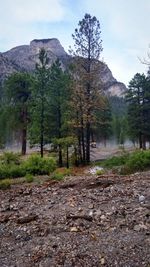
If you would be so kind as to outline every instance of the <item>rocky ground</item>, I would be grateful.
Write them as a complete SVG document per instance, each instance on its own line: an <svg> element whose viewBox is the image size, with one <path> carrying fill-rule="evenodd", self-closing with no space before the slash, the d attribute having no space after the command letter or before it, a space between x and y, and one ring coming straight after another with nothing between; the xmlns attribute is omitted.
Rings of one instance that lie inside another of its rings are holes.
<svg viewBox="0 0 150 267"><path fill-rule="evenodd" d="M150 172L140 173L128 176L118 176L111 174L105 175L98 177L87 173L87 169L84 174L80 176L69 177L64 182L46 182L41 185L32 184L14 185L10 190L0 191L0 204L1 208L0 219L0 267L58 267L62 266L67 267L96 267L100 266L127 267L150 267L150 230L149 225L150 221L149 212L150 205L149 188Z"/></svg>

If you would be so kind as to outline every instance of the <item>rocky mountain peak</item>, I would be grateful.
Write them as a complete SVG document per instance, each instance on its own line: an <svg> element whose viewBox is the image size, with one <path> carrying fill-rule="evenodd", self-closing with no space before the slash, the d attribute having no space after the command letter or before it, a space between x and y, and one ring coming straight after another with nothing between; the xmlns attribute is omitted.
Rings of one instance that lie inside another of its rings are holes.
<svg viewBox="0 0 150 267"><path fill-rule="evenodd" d="M70 63L71 58L65 51L61 44L57 38L50 38L48 39L35 39L31 41L29 45L23 45L15 47L6 52L0 54L0 83L2 82L12 73L19 71L33 72L35 70L35 66L39 59L39 52L42 47L46 50L49 61L50 67L54 61L55 63L56 59L60 60L62 68L65 70ZM103 84L104 93L107 95L115 95L122 96L126 90L126 88L124 84L117 81L113 76L110 69L105 63L100 61L100 68L99 79Z"/></svg>
<svg viewBox="0 0 150 267"><path fill-rule="evenodd" d="M64 56L66 56L66 53L64 49L57 38L52 38L50 39L35 39L30 42L30 48L34 51L39 52L40 49L43 48L48 52L52 52L55 55L59 57Z"/></svg>

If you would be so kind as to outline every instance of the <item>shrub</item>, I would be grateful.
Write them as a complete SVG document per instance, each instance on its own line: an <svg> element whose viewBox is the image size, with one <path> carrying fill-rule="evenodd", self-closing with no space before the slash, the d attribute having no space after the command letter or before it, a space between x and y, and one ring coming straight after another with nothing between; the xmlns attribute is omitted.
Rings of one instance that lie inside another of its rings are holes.
<svg viewBox="0 0 150 267"><path fill-rule="evenodd" d="M66 176L70 175L71 174L71 170L66 168L58 168L58 170L57 168L51 176L51 179L57 180L61 180Z"/></svg>
<svg viewBox="0 0 150 267"><path fill-rule="evenodd" d="M51 179L60 181L61 179L62 181L65 176L64 174L60 173L54 173L51 175Z"/></svg>
<svg viewBox="0 0 150 267"><path fill-rule="evenodd" d="M120 166L125 164L129 156L128 154L126 154L119 156L115 156L109 159L108 159L101 163L102 166L106 167L111 168L115 166Z"/></svg>
<svg viewBox="0 0 150 267"><path fill-rule="evenodd" d="M4 164L8 165L13 164L20 164L20 158L19 154L11 152L4 152L4 153L0 158L1 163Z"/></svg>
<svg viewBox="0 0 150 267"><path fill-rule="evenodd" d="M4 189L2 190L9 189L11 186L11 181L9 179L5 179L5 180L0 181L0 189Z"/></svg>
<svg viewBox="0 0 150 267"><path fill-rule="evenodd" d="M0 179L11 178L23 177L25 175L25 171L23 167L20 165L13 165L1 164L0 167Z"/></svg>
<svg viewBox="0 0 150 267"><path fill-rule="evenodd" d="M27 173L25 177L26 181L26 182L30 183L34 181L34 179L33 175L28 173L28 175Z"/></svg>
<svg viewBox="0 0 150 267"><path fill-rule="evenodd" d="M24 162L24 166L26 173L29 173L34 175L37 174L41 175L45 174L49 174L54 171L56 167L56 163L55 159L50 157L44 158L42 158L38 155L32 155Z"/></svg>
<svg viewBox="0 0 150 267"><path fill-rule="evenodd" d="M137 151L139 152L135 152L131 154L127 160L125 165L123 169L122 168L122 172L132 173L136 171L142 171L150 167L150 151Z"/></svg>
<svg viewBox="0 0 150 267"><path fill-rule="evenodd" d="M102 169L101 170L97 170L96 173L96 175L102 175L106 172Z"/></svg>

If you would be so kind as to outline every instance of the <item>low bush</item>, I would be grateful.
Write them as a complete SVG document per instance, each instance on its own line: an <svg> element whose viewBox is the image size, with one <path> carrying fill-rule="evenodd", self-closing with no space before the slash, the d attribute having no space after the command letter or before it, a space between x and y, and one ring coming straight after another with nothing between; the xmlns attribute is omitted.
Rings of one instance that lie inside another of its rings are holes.
<svg viewBox="0 0 150 267"><path fill-rule="evenodd" d="M101 161L101 165L105 167L110 168L117 166L120 166L125 164L129 156L129 154L124 154L120 156L115 156L109 159L105 160L102 162Z"/></svg>
<svg viewBox="0 0 150 267"><path fill-rule="evenodd" d="M54 158L48 157L42 158L38 155L31 155L24 163L24 168L26 173L29 173L34 175L39 174L37 175L49 174L53 172L55 170L56 166L56 162Z"/></svg>
<svg viewBox="0 0 150 267"><path fill-rule="evenodd" d="M96 173L96 175L102 175L106 172L102 169L101 170L97 170Z"/></svg>
<svg viewBox="0 0 150 267"><path fill-rule="evenodd" d="M123 174L127 174L132 173L138 171L144 171L146 169L150 168L150 152L149 150L147 151L138 151L131 154L130 155L127 160L125 164L122 168L121 173Z"/></svg>
<svg viewBox="0 0 150 267"><path fill-rule="evenodd" d="M25 175L26 182L31 183L34 181L34 176L33 175L28 173L28 174Z"/></svg>
<svg viewBox="0 0 150 267"><path fill-rule="evenodd" d="M119 167L120 165L119 172L121 174L128 174L133 173L137 171L143 171L150 168L150 150L146 150L148 151L137 151L130 154L125 154L122 156L117 157L113 157L101 163L101 167L102 166L109 168Z"/></svg>
<svg viewBox="0 0 150 267"><path fill-rule="evenodd" d="M66 176L70 175L71 173L71 169L63 168L59 168L55 170L51 176L51 179L57 180L61 180Z"/></svg>
<svg viewBox="0 0 150 267"><path fill-rule="evenodd" d="M10 152L4 152L2 156L0 158L0 163L3 164L7 165L14 164L19 165L20 163L20 155L16 153Z"/></svg>
<svg viewBox="0 0 150 267"><path fill-rule="evenodd" d="M63 175L65 174L59 173L53 173L50 178L54 180L59 180L57 181L63 180L65 176Z"/></svg>
<svg viewBox="0 0 150 267"><path fill-rule="evenodd" d="M0 167L0 179L11 178L23 177L25 174L25 169L20 165L13 165L1 164Z"/></svg>
<svg viewBox="0 0 150 267"><path fill-rule="evenodd" d="M9 189L11 186L11 181L9 179L5 179L5 180L0 181L0 189L5 190L5 189Z"/></svg>

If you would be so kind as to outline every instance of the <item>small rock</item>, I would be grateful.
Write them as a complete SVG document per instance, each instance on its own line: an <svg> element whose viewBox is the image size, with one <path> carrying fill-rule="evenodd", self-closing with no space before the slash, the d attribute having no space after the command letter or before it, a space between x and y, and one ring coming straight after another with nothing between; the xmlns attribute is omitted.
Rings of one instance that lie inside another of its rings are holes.
<svg viewBox="0 0 150 267"><path fill-rule="evenodd" d="M142 195L139 196L139 201L140 203L144 203L145 201L145 197Z"/></svg>
<svg viewBox="0 0 150 267"><path fill-rule="evenodd" d="M91 209L93 209L94 208L94 204L90 204L88 208Z"/></svg>
<svg viewBox="0 0 150 267"><path fill-rule="evenodd" d="M96 210L95 213L96 216L101 216L102 213L101 210Z"/></svg>
<svg viewBox="0 0 150 267"><path fill-rule="evenodd" d="M106 218L105 214L104 216L103 214L100 218L102 219L100 220L105 220Z"/></svg>
<svg viewBox="0 0 150 267"><path fill-rule="evenodd" d="M134 227L134 231L140 231L141 228L140 225L135 225Z"/></svg>
<svg viewBox="0 0 150 267"><path fill-rule="evenodd" d="M37 215L33 214L29 215L27 215L23 217L21 217L17 219L17 223L20 224L28 223L37 219L39 217Z"/></svg>
<svg viewBox="0 0 150 267"><path fill-rule="evenodd" d="M76 227L71 227L70 230L70 232L78 232L78 228Z"/></svg>
<svg viewBox="0 0 150 267"><path fill-rule="evenodd" d="M93 211L91 211L93 210L89 211L88 215L92 217L93 215Z"/></svg>
<svg viewBox="0 0 150 267"><path fill-rule="evenodd" d="M105 260L106 259L102 258L100 260L101 265L104 265L105 264Z"/></svg>

